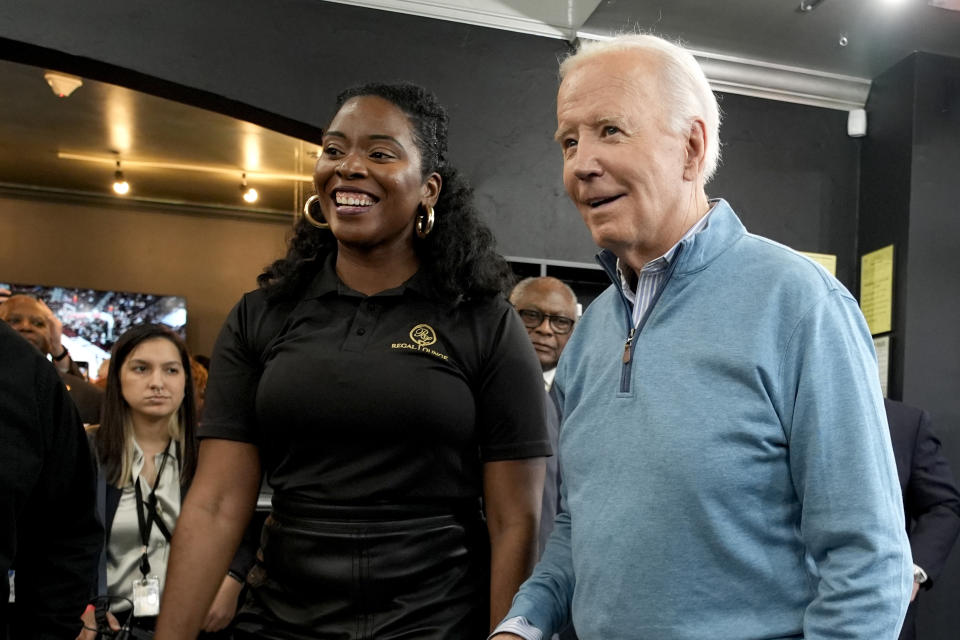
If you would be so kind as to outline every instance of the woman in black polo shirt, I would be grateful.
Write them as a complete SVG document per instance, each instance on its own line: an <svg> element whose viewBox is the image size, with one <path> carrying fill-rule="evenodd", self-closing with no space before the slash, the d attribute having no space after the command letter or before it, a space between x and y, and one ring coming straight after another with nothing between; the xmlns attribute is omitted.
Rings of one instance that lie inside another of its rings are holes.
<svg viewBox="0 0 960 640"><path fill-rule="evenodd" d="M158 638L183 637L198 628L204 604L214 593L210 569L225 567L252 509L262 466L274 491L273 511L262 533L262 558L247 579L251 589L236 624L239 635L278 638L483 638L503 614L534 561L544 457L550 453L544 426L540 368L519 319L500 293L510 277L505 261L492 251L493 236L477 217L467 185L446 162L447 114L432 95L413 85L374 85L349 89L338 98L338 110L324 136L314 178L317 195L309 200L286 255L259 276L260 289L246 295L231 312L214 349L197 477L178 524Z"/></svg>

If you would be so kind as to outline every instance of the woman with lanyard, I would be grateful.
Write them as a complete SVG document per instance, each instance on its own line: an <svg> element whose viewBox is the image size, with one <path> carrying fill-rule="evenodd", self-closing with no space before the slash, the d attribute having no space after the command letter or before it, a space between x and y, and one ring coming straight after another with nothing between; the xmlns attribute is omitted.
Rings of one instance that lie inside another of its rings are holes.
<svg viewBox="0 0 960 640"><path fill-rule="evenodd" d="M107 382L103 418L99 426L91 428L91 442L98 464L98 507L105 531L105 544L98 573L97 596L82 616L84 627L79 640L92 640L99 630L152 629L158 612L172 535L180 509L181 501L193 476L197 458L195 394L188 352L180 337L162 325L143 324L128 330L115 344ZM204 621L205 631L217 631L227 626L233 617L245 574L252 561L252 551L244 547L237 555L230 571L221 581L217 596Z"/></svg>

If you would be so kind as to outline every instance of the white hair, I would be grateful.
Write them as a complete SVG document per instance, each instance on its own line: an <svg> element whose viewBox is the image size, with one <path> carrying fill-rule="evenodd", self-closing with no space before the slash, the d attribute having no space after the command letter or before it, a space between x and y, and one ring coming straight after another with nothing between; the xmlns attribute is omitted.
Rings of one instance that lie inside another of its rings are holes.
<svg viewBox="0 0 960 640"><path fill-rule="evenodd" d="M511 304L515 304L517 300L525 294L527 289L532 285L537 284L541 284L554 287L565 293L574 309L579 309L579 303L575 292L563 281L554 277L548 276L542 276L538 277L528 277L518 281L511 291L508 297Z"/></svg>
<svg viewBox="0 0 960 640"><path fill-rule="evenodd" d="M656 36L645 34L623 34L606 41L582 41L577 51L562 61L559 71L561 81L570 71L587 61L610 52L637 51L654 55L659 59L660 85L667 102L671 130L686 135L693 120L701 117L705 123L706 143L703 177L706 184L713 177L720 160L720 113L718 105L705 74L693 55L682 47Z"/></svg>

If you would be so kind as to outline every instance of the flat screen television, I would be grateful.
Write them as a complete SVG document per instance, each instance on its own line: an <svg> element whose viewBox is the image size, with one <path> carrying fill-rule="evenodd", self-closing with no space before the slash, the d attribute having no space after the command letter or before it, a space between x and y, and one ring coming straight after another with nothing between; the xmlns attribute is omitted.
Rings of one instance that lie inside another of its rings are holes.
<svg viewBox="0 0 960 640"><path fill-rule="evenodd" d="M166 325L185 338L187 313L185 297L135 292L98 290L12 283L7 284L0 281L0 290L5 289L14 294L27 294L43 300L63 324L63 344L69 351L73 360L82 366L86 365L92 377L96 377L101 362L110 357L110 349L119 337L131 326L143 323L157 323Z"/></svg>

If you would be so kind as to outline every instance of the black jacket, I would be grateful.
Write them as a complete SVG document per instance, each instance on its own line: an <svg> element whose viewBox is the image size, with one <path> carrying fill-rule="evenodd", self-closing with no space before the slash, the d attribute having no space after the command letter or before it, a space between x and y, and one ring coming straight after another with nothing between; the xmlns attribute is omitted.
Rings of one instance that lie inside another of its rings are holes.
<svg viewBox="0 0 960 640"><path fill-rule="evenodd" d="M907 529L914 563L925 571L930 579L921 586L927 590L937 581L960 530L960 495L948 464L940 450L940 442L933 433L928 412L895 401L885 400L885 406L903 499ZM904 640L914 637L915 602L909 609L900 638Z"/></svg>
<svg viewBox="0 0 960 640"><path fill-rule="evenodd" d="M74 639L81 629L80 616L87 601L90 576L94 573L103 533L95 513L94 471L78 413L54 368L34 347L0 321L0 574L0 637L4 637L4 622L9 624L11 639ZM16 569L15 606L8 606L8 583L6 575L11 566Z"/></svg>
<svg viewBox="0 0 960 640"><path fill-rule="evenodd" d="M103 468L96 459L96 443L97 429L91 429L89 433L92 456L97 470L97 512L104 525L103 534L99 557L99 567L96 573L96 581L93 586L93 595L106 593L106 551L109 545L110 533L123 491L107 481ZM243 580L254 563L259 531L255 532L247 531L244 536L228 570ZM185 498L190 486L190 482L184 482L180 488L181 502Z"/></svg>
<svg viewBox="0 0 960 640"><path fill-rule="evenodd" d="M907 526L914 563L927 573L929 581L923 585L928 588L937 581L960 530L960 495L948 464L940 450L940 442L933 433L928 412L894 401L884 400L902 493Z"/></svg>

